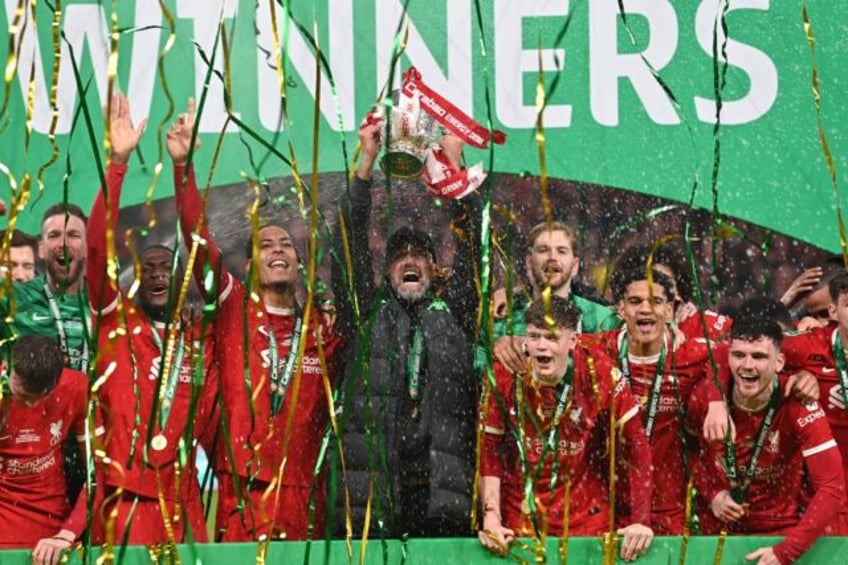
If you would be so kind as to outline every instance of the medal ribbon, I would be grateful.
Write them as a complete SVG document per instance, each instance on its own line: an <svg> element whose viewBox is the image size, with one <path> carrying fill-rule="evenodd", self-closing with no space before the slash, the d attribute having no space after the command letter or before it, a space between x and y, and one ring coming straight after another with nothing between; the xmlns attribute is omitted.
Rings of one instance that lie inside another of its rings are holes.
<svg viewBox="0 0 848 565"><path fill-rule="evenodd" d="M181 369L182 369L185 351L185 340L184 333L180 331L180 335L175 356L168 372L167 382L163 400L160 406L159 421L160 429L164 431L172 406L175 395ZM164 357L164 346L156 328L152 326L151 331L154 341L161 355ZM163 366L161 370L165 370L169 368Z"/></svg>
<svg viewBox="0 0 848 565"><path fill-rule="evenodd" d="M292 337L282 374L279 369L279 350L274 330L269 322L268 331L271 371L271 382L276 386L272 392L272 414L276 415L282 407L298 354L302 332L302 319L299 313L295 318Z"/></svg>
<svg viewBox="0 0 848 565"><path fill-rule="evenodd" d="M775 415L780 396L778 383L775 377L767 412L758 430L751 458L746 468L742 483L740 484L738 478L737 463L738 459L735 447L731 441L729 435L725 439L726 476L731 488L731 496L737 503L742 504L749 486L754 476L756 466L764 444L766 434Z"/></svg>
<svg viewBox="0 0 848 565"><path fill-rule="evenodd" d="M666 344L664 338L652 382L650 395L648 400L647 415L644 424L646 435L650 440L658 409L661 393L666 353ZM619 347L619 358L621 370L624 377L628 382L631 382L631 376L626 335L626 331L622 333L623 338Z"/></svg>
<svg viewBox="0 0 848 565"><path fill-rule="evenodd" d="M54 318L56 328L59 340L60 347L63 354L68 355L70 360L68 337L65 331L63 320L56 298L49 286L45 280L44 289L45 295L47 296L49 307ZM90 334L89 320L88 316L83 316L83 323L85 324L87 332L84 332L82 339L82 353L79 366L71 368L77 368L84 373L87 372L90 354L87 336L86 334Z"/></svg>
<svg viewBox="0 0 848 565"><path fill-rule="evenodd" d="M529 506L532 519L535 527L538 531L538 520L536 515L535 502L533 494L533 486L540 477L548 452L555 448L559 439L559 425L562 417L569 403L574 375L573 359L569 359L569 364L561 385L561 389L551 423L550 431L541 452L540 458L532 472L526 474L524 489L525 493L525 499ZM514 390L515 400L515 408L518 414L522 414L525 408L523 383L517 383ZM522 453L522 460L527 464L526 454L523 453L525 444L524 439L525 427L519 415L518 428L518 443L519 449ZM556 484L556 478L558 471L558 461L555 456L552 463L552 473L550 485L550 490L552 494Z"/></svg>
<svg viewBox="0 0 848 565"><path fill-rule="evenodd" d="M408 390L410 398L417 403L419 399L421 358L423 353L423 336L420 327L416 327L414 333L407 363L408 383Z"/></svg>
<svg viewBox="0 0 848 565"><path fill-rule="evenodd" d="M839 335L839 329L834 329L832 336L832 352L839 375L839 379L842 397L847 410L848 408L848 365L846 362L845 350Z"/></svg>

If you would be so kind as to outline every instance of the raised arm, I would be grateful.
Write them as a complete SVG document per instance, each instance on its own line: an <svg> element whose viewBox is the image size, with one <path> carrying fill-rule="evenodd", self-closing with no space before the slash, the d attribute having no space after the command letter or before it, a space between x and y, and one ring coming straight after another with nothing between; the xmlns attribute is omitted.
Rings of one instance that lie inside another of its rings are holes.
<svg viewBox="0 0 848 565"><path fill-rule="evenodd" d="M106 276L108 245L107 234L111 231L114 235L118 222L121 190L130 155L137 145L147 122L143 119L137 127L133 127L128 99L120 93L113 97L110 117L110 128L111 156L106 175L106 186L99 191L92 208L87 227L87 237L88 255L86 264L89 298L92 310L98 313L113 308L119 292L116 280L111 280ZM109 211L107 215L107 201Z"/></svg>
<svg viewBox="0 0 848 565"><path fill-rule="evenodd" d="M338 252L337 260L332 262L332 281L338 309L338 323L342 336L351 337L356 330L356 320L367 317L375 291L373 265L373 260L370 252L368 236L371 207L371 188L373 167L379 150L379 141L380 129L375 125L365 125L360 129L359 134L362 157L349 192L343 196L340 205L340 221L337 227L335 239ZM351 269L348 269L347 257L349 257Z"/></svg>
<svg viewBox="0 0 848 565"><path fill-rule="evenodd" d="M480 250L480 241L482 225L482 212L479 195L473 193L460 200L453 200L449 202L452 215L456 246L451 279L448 286L446 298L462 328L472 340L475 336L479 296L476 283L476 269L479 269L481 255ZM443 153L453 164L460 165L463 143L456 135L445 134L439 142Z"/></svg>
<svg viewBox="0 0 848 565"><path fill-rule="evenodd" d="M181 113L167 134L167 148L172 160L176 203L185 244L190 252L196 233L203 242L198 246L198 253L192 266L194 278L198 288L206 300L216 297L220 297L230 288L232 277L224 266L222 254L209 233L204 204L197 187L193 166L187 166L195 122L196 110L194 99L189 97L186 113ZM209 291L204 284L207 264L215 274L214 296L209 296ZM194 148L199 147L199 139Z"/></svg>

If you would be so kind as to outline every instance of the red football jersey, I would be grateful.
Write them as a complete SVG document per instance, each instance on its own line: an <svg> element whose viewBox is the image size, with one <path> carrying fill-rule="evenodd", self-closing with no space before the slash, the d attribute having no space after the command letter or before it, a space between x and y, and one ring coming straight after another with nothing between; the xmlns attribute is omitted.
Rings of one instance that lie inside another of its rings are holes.
<svg viewBox="0 0 848 565"><path fill-rule="evenodd" d="M648 438L651 448L653 465L653 485L664 485L653 490L652 511L652 527L658 535L682 535L685 518L686 476L685 449L683 437L684 414L686 410L685 402L696 383L703 379L707 373L708 348L709 344L701 340L688 340L675 352L669 339L666 343L666 353L661 377L662 381L654 424ZM641 357L629 354L627 361L629 368L629 382L632 395L643 405L642 416L647 419L648 405L659 356ZM602 333L600 338L604 341L612 358L619 360L622 346L626 337L626 329ZM630 508L627 483L629 472L622 472L623 486L618 508L622 524L629 523Z"/></svg>
<svg viewBox="0 0 848 565"><path fill-rule="evenodd" d="M835 518L842 503L845 487L838 450L824 411L818 403L803 405L794 398L784 399L782 390L771 425L767 431L752 480L748 487L744 501L748 504L748 514L738 521L727 525L728 532L765 535L785 534L786 538L774 548L782 563L794 561L822 535L827 525ZM730 490L726 474L725 444L701 442L701 457L695 479L705 514L709 512L709 504L721 490ZM730 410L736 429L737 474L740 480L744 477L754 450L755 439L768 409L752 412L742 409L730 401ZM706 413L708 383L702 383L692 394L690 402L690 417L700 421ZM804 512L802 506L803 472L805 467L816 492Z"/></svg>
<svg viewBox="0 0 848 565"><path fill-rule="evenodd" d="M244 329L245 286L231 278L230 291L221 304L216 324L220 350L219 360L230 439L235 459L235 468L241 477L249 478L254 475L256 479L268 483L277 478L285 450L286 464L281 477L282 485L308 487L312 484L315 464L318 458L322 438L329 420L328 405L318 346L320 339L329 378L335 376L334 357L340 341L327 327L312 320L304 333L305 347L303 355L295 366L282 406L276 414L272 414L270 335L269 326L276 336L278 351L278 370L282 373L290 350L296 316L295 311L274 308L251 301L247 303L248 344L245 352ZM284 443L287 423L292 410L294 418L286 449ZM219 471L230 472L231 467L227 459L218 459ZM250 382L246 379L244 369L245 356L249 366ZM226 456L229 447L223 446L217 452Z"/></svg>
<svg viewBox="0 0 848 565"><path fill-rule="evenodd" d="M269 325L273 329L277 343L279 372L283 371L291 344L295 313L272 308L249 297L246 287L223 268L219 268L216 282L219 307L215 324L217 351L228 432L222 441L231 445L219 445L217 467L225 475L233 469L241 476L268 483L279 478L284 485L307 487L311 485L322 438L329 420L328 404L321 363L322 353L331 382L335 376L335 359L342 341L319 319L320 313L313 311L307 328L303 330L304 353L295 366L282 408L272 415ZM175 167L174 171L181 221L187 239L200 218L202 206L193 171L189 171L187 184L183 187L184 168ZM200 282L204 281L206 264L218 266L223 265L220 251L204 227L203 236L209 244L195 263L195 278ZM294 419L287 447L284 446L284 436L291 411ZM285 450L286 461L282 476L278 477ZM229 448L233 451L234 461L229 461Z"/></svg>
<svg viewBox="0 0 848 565"><path fill-rule="evenodd" d="M13 401L7 393L0 404L0 517L0 547L32 548L38 540L55 535L63 527L80 534L84 526L84 518L74 520L77 524L69 525L71 508L66 497L63 450L66 439L72 434L80 441L84 440L88 397L88 381L82 373L64 368L56 387L48 396L32 406ZM81 509L84 517L85 506L83 501Z"/></svg>
<svg viewBox="0 0 848 565"><path fill-rule="evenodd" d="M678 328L687 339L708 339L714 341L723 337L729 334L732 328L733 320L729 317L710 310L703 311L703 324L699 312L695 312L683 320L678 323ZM706 335L705 337L704 324L706 324Z"/></svg>
<svg viewBox="0 0 848 565"><path fill-rule="evenodd" d="M107 278L106 205L101 191L95 200L88 223L88 254L86 267L98 349L95 386L106 430L104 447L110 461L103 465L106 484L154 499L162 496L169 500L184 498L196 481L193 452L195 440L205 434L214 426L216 379L214 371L212 342L210 336L200 336L199 327L181 328L176 333L183 336L182 358L178 360L179 338L175 339L173 363L181 363L173 388L164 387L165 398L160 404L158 383L161 371L162 353L156 339L165 347L170 339L164 333L164 326L156 326ZM109 194L111 229L115 229L118 217L121 187L126 167L112 164L106 177ZM182 471L182 490L177 492L176 471L181 439L190 454L189 463ZM164 424L157 415L150 429L152 413L158 405L170 407ZM190 502L199 505L198 496L192 495Z"/></svg>
<svg viewBox="0 0 848 565"><path fill-rule="evenodd" d="M784 373L790 374L799 370L806 370L814 374L819 384L821 404L827 416L828 422L841 454L844 474L848 481L848 403L841 385L839 372L834 359L832 345L834 339L838 339L838 328L826 327L786 336L781 347L786 359ZM840 511L841 517L836 527L828 531L829 535L848 535L848 498Z"/></svg>
<svg viewBox="0 0 848 565"><path fill-rule="evenodd" d="M501 477L501 511L504 525L514 529L517 535L535 535L524 488L528 472L532 479L537 518L546 523L548 535L562 536L566 494L566 482L570 479L569 533L575 535L599 535L609 528L609 448L610 405L614 407L617 427L630 433L634 429L640 438L628 437L626 443L634 449L630 454L634 468L645 470L650 469L650 458L643 432L638 424L639 407L604 351L579 345L573 354L574 374L571 396L559 422L557 436L550 427L555 423L556 406L560 403L561 387L533 386L527 376L515 376L498 362L494 366L497 390L492 392L488 404L485 425L486 431L481 475ZM650 473L646 471L633 495L642 511L642 522L647 524L650 499ZM521 457L515 434L520 429L525 459ZM516 411L516 385L525 410ZM554 457L557 463L556 487L551 489ZM591 355L594 369L588 368Z"/></svg>

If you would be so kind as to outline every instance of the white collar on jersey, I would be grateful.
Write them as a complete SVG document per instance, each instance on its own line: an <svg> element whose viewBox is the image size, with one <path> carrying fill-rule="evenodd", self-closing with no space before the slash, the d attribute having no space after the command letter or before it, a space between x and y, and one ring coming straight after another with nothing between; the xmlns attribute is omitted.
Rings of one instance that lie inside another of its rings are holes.
<svg viewBox="0 0 848 565"><path fill-rule="evenodd" d="M271 306L264 302L264 306L268 314L275 315L283 315L290 316L296 313L296 308L283 308Z"/></svg>

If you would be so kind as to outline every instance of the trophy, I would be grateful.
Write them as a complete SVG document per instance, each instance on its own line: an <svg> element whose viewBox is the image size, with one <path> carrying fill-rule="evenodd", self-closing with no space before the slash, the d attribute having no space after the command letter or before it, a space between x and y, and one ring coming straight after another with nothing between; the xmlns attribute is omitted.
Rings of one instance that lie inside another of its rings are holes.
<svg viewBox="0 0 848 565"><path fill-rule="evenodd" d="M440 155L435 139L440 128L460 138L466 143L478 148L486 148L489 142L504 144L506 136L502 132L485 128L448 101L423 82L420 72L411 66L404 74L401 89L392 92L393 103L389 120L389 137L384 155L380 158L380 168L388 175L402 179L413 179L419 177L424 171L425 183L434 196L451 199L461 198L475 189L486 178L481 166L476 166L466 171L449 162ZM375 110L368 114L363 124L375 124L385 128L385 115L379 105Z"/></svg>
<svg viewBox="0 0 848 565"><path fill-rule="evenodd" d="M421 175L428 152L440 127L437 121L421 107L418 95L408 96L398 89L392 92L393 105L390 116L389 138L384 155L380 158L380 167L387 175L404 180L415 179Z"/></svg>

